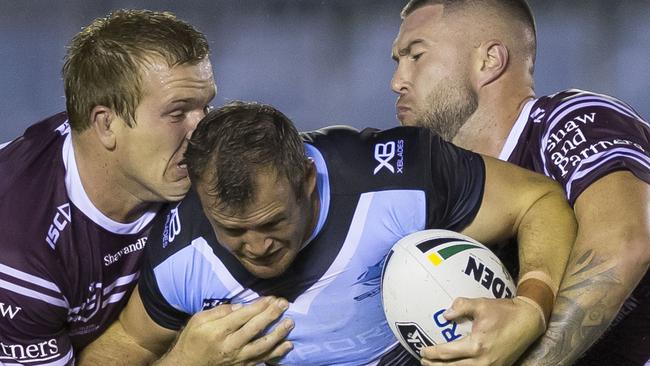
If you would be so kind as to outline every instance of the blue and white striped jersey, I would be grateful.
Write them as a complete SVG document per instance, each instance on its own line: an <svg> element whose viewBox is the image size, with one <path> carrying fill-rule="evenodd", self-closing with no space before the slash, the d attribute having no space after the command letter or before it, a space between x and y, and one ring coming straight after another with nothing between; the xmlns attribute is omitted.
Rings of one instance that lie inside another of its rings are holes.
<svg viewBox="0 0 650 366"><path fill-rule="evenodd" d="M359 132L348 127L336 126L303 134L307 153L315 161L318 172L317 182L321 203L320 218L311 240L305 244L289 269L277 278L263 280L253 276L225 249L219 245L194 191L178 204L170 205L157 220L152 230L139 286L144 306L153 320L166 328L179 329L192 314L221 303L248 303L263 295L283 296L291 302L284 316L294 319L296 325L289 337L295 348L278 363L289 365L396 365L415 364L414 360L402 351L386 322L379 294L379 283L383 260L394 243L405 235L428 228L442 228L460 231L473 220L481 204L485 177L483 161L479 155L458 148L423 129L404 127L383 131L368 129Z"/></svg>

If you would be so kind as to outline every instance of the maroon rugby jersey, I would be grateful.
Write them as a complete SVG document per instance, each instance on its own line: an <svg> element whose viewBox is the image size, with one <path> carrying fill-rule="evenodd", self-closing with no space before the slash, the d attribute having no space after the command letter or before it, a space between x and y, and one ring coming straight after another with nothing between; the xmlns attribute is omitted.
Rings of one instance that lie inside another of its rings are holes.
<svg viewBox="0 0 650 366"><path fill-rule="evenodd" d="M135 222L127 224L115 222L101 213L91 202L83 189L76 166L69 128L65 114L61 113L28 128L24 135L9 143L0 145L0 365L73 365L75 353L97 337L116 318L136 283L141 257L154 211L147 213Z"/></svg>
<svg viewBox="0 0 650 366"><path fill-rule="evenodd" d="M593 182L614 171L627 170L643 181L650 183L650 124L642 119L630 106L612 97L579 90L568 90L553 95L541 97L527 103L510 133L499 158L546 175L561 183L571 204L575 204L577 197ZM645 365L650 359L650 274L646 274L627 301L606 333L586 354L577 365Z"/></svg>

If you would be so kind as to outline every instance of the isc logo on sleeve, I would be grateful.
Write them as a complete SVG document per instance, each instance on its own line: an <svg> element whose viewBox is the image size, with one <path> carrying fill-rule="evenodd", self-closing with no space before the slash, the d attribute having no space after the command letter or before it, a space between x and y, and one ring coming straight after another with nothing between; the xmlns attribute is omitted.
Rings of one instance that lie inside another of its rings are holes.
<svg viewBox="0 0 650 366"><path fill-rule="evenodd" d="M397 142L391 141L384 143L379 143L375 144L374 153L375 160L379 163L375 168L373 172L373 176L377 174L384 168L394 174L396 173L402 174L404 166L404 140L398 140ZM394 167L391 162L396 155L398 157Z"/></svg>

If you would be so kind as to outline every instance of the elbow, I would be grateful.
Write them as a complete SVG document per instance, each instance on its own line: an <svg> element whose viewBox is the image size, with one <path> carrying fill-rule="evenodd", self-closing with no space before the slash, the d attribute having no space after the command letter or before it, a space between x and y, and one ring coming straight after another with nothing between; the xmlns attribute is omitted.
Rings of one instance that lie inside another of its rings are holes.
<svg viewBox="0 0 650 366"><path fill-rule="evenodd" d="M630 269L636 278L640 279L647 271L650 266L650 233L632 233L628 232L624 233L625 237L621 242L621 255L619 258L619 267Z"/></svg>

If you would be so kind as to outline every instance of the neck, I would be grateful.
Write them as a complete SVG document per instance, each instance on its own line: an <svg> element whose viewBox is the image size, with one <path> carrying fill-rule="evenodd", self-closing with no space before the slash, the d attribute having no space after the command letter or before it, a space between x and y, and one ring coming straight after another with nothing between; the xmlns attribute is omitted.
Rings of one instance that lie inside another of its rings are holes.
<svg viewBox="0 0 650 366"><path fill-rule="evenodd" d="M534 97L534 92L532 86L527 87L511 88L505 87L479 93L479 104L476 110L462 127L452 141L455 145L487 156L498 157L514 124L526 103Z"/></svg>
<svg viewBox="0 0 650 366"><path fill-rule="evenodd" d="M110 159L109 152L103 150L101 144L93 139L88 130L80 133L72 133L72 144L75 160L84 191L94 206L101 212L112 220L123 223L131 222L137 219L152 208L153 204L139 199L125 188L125 182L115 161Z"/></svg>

